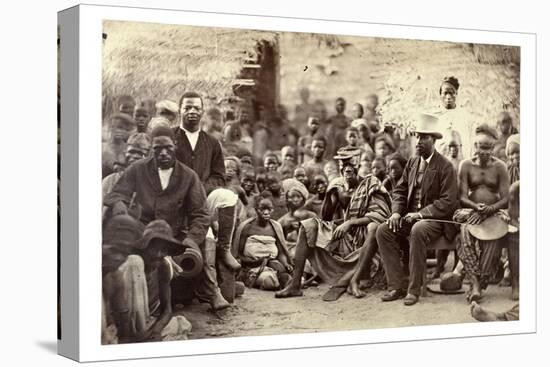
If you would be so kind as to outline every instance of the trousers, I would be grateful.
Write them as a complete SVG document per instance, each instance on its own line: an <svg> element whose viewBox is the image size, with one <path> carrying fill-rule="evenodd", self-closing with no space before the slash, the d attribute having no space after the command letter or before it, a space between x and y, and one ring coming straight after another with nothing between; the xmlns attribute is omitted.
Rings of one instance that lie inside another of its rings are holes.
<svg viewBox="0 0 550 367"><path fill-rule="evenodd" d="M385 269L389 290L407 289L410 294L420 296L423 279L426 268L426 246L444 234L444 228L442 223L425 221L420 220L412 225L403 221L400 229L394 232L389 228L387 223L380 224L377 230L376 236L380 252ZM409 280L407 285L406 274L403 266L401 263L401 254L402 246L408 242L402 240L409 237L408 245L409 247Z"/></svg>

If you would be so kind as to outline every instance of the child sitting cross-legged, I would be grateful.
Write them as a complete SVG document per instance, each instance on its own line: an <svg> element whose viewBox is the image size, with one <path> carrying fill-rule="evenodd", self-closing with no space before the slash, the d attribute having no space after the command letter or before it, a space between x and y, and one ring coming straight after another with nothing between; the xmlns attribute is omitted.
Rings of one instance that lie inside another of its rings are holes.
<svg viewBox="0 0 550 367"><path fill-rule="evenodd" d="M290 278L290 274L292 270L291 260L286 247L283 230L280 224L271 218L273 205L270 192L265 191L255 198L256 217L247 219L240 224L235 233L234 242L238 244L238 256L241 261L242 267L238 277L247 287L268 290L276 290L284 287Z"/></svg>

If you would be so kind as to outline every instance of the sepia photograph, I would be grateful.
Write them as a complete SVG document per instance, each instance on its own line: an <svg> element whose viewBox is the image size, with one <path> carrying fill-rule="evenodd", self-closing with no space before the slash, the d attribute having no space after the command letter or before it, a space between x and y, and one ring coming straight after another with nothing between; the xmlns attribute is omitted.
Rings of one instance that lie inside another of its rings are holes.
<svg viewBox="0 0 550 367"><path fill-rule="evenodd" d="M101 55L102 121L95 121L101 132L102 220L101 268L101 345L114 344L312 333L519 320L520 107L521 50L520 46L335 34L261 30L103 19Z"/></svg>

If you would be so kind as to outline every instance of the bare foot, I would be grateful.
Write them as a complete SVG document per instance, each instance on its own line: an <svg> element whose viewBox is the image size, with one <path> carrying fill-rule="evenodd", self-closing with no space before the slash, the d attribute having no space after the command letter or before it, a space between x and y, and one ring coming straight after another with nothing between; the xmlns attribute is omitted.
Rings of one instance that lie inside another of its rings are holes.
<svg viewBox="0 0 550 367"><path fill-rule="evenodd" d="M275 293L275 298L281 298L298 297L303 295L303 293L299 286L298 287L294 286L290 284L282 290Z"/></svg>
<svg viewBox="0 0 550 367"><path fill-rule="evenodd" d="M470 309L472 317L478 321L484 322L489 321L498 321L498 319L497 314L491 311L486 310L474 301L471 304Z"/></svg>
<svg viewBox="0 0 550 367"><path fill-rule="evenodd" d="M347 288L347 293L357 298L361 298L366 296L366 292L360 290L360 286L359 286L358 282L351 280L350 283Z"/></svg>
<svg viewBox="0 0 550 367"><path fill-rule="evenodd" d="M470 302L479 301L481 298L481 286L478 278L472 277L471 290L469 295L468 296L468 301Z"/></svg>

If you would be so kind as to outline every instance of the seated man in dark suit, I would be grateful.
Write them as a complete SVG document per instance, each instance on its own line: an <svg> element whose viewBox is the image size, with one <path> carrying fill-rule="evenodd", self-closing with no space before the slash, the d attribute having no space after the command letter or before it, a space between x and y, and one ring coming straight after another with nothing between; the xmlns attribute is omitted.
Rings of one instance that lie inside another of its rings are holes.
<svg viewBox="0 0 550 367"><path fill-rule="evenodd" d="M435 150L434 146L436 139L440 139L443 135L436 130L438 118L427 114L420 114L419 127L415 132L417 138L416 151L418 156L409 158L401 179L393 191L392 214L386 223L381 224L378 228L376 237L385 268L389 292L382 297L382 301L391 301L405 297L404 305L414 305L418 300L426 267L426 246L444 234L450 240L454 239L457 230L454 224L425 220L429 219L450 220L458 203L457 175L450 161ZM404 270L400 261L401 256L400 241L408 236L410 237L409 281L407 286Z"/></svg>
<svg viewBox="0 0 550 367"><path fill-rule="evenodd" d="M141 207L140 220L144 225L154 220L162 219L166 221L173 230L174 237L180 241L184 246L201 251L203 258L210 252L205 239L211 220L207 207L205 191L197 175L193 170L176 160L175 154L174 133L169 127L160 126L151 131L153 156L136 162L126 169L111 193L105 196L104 204L112 209L113 216L120 214L127 214L133 200ZM197 283L196 293L200 293L201 297L207 299L213 309L220 309L230 307L222 296L217 283L211 276L209 264L205 261L201 277Z"/></svg>

